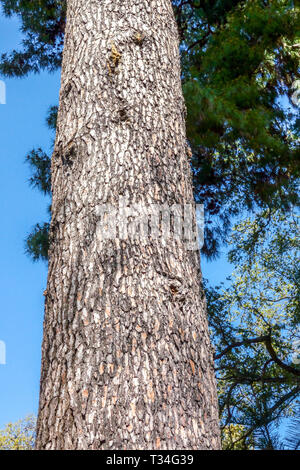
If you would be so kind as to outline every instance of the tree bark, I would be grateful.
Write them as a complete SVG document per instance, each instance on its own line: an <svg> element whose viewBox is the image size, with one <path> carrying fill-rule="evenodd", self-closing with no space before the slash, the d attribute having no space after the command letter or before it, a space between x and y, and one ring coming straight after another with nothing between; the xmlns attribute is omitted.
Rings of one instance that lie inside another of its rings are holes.
<svg viewBox="0 0 300 470"><path fill-rule="evenodd" d="M185 108L181 87L179 49L177 28L170 0L68 0L68 6L56 142L52 162L52 187L53 195L48 282L46 293L40 399L36 449L218 449L220 445L216 388L201 277L199 251L191 249L181 237L165 238L150 231L149 237L126 237L120 228L112 239L104 239L98 230L105 219L101 207L108 204L117 208L122 197L128 209L137 202L146 208L156 205L193 204L193 190L185 127Z"/></svg>

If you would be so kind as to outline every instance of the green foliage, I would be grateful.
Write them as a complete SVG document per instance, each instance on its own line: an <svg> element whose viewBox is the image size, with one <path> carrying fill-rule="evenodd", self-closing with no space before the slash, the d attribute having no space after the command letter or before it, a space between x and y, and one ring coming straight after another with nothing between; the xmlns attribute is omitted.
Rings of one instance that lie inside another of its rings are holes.
<svg viewBox="0 0 300 470"><path fill-rule="evenodd" d="M36 420L34 416L30 415L24 419L19 421L15 423L11 423L7 424L3 430L0 430L0 450L34 450L35 438Z"/></svg>
<svg viewBox="0 0 300 470"><path fill-rule="evenodd" d="M253 443L250 441L246 446L243 440L243 437L245 433L245 426L237 424L229 424L223 428L222 437L222 446L223 450L253 450Z"/></svg>
<svg viewBox="0 0 300 470"><path fill-rule="evenodd" d="M289 209L290 205L298 203L297 186L299 175L299 114L291 100L291 110L287 109L283 96L291 99L294 91L293 85L299 77L300 26L299 1L283 0L172 0L180 33L183 70L183 85L187 108L187 132L193 151L193 164L196 199L205 205L206 219L204 254L209 257L216 256L227 235L232 219L242 213L245 208L252 210L276 207ZM16 14L20 18L24 35L23 50L2 57L0 64L0 73L9 76L21 76L44 69L53 70L59 67L61 62L66 9L66 1L36 0L1 0L3 10L6 15ZM48 118L51 128L55 126L55 108Z"/></svg>
<svg viewBox="0 0 300 470"><path fill-rule="evenodd" d="M66 2L58 0L1 0L3 10L4 14L8 16L17 15L21 21L24 38L22 42L23 48L20 52L15 50L8 54L3 54L1 58L0 69L0 73L6 76L16 76L21 77L26 75L31 72L37 73L44 69L49 71L53 71L60 67L61 62L65 24L66 6Z"/></svg>
<svg viewBox="0 0 300 470"><path fill-rule="evenodd" d="M216 349L216 363L223 434L225 448L233 449L248 448L252 446L256 448L277 448L284 445L280 440L276 431L278 424L282 418L295 416L297 411L297 401L300 391L300 366L293 363L294 341L300 338L299 293L299 271L300 261L299 218L292 211L289 215L278 211L264 211L254 217L246 219L235 226L230 242L231 248L229 259L236 267L229 287L207 288L207 296L210 325Z"/></svg>
<svg viewBox="0 0 300 470"><path fill-rule="evenodd" d="M237 266L235 278L235 285L242 279L239 285L239 295L243 302L249 302L252 307L258 302L258 306L264 301L264 308L267 316L267 307L270 308L271 317L280 323L280 316L291 321L291 328L299 325L300 319L300 267L299 258L300 250L299 221L300 217L292 212L289 214L278 211L264 211L251 220L247 218L235 228L231 242L233 246L229 253L229 261Z"/></svg>
<svg viewBox="0 0 300 470"><path fill-rule="evenodd" d="M49 156L40 149L36 149L38 150L33 150L26 156L26 160L29 164L33 171L33 175L30 179L30 184L38 189L45 194L50 194L51 190L51 160Z"/></svg>
<svg viewBox="0 0 300 470"><path fill-rule="evenodd" d="M290 423L285 441L286 445L293 450L299 450L300 448L300 406L298 406L295 417L292 419Z"/></svg>
<svg viewBox="0 0 300 470"><path fill-rule="evenodd" d="M58 106L51 106L48 112L47 119L46 117L46 122L50 130L51 129L53 131L57 130L56 129L57 120Z"/></svg>
<svg viewBox="0 0 300 470"><path fill-rule="evenodd" d="M300 25L299 3L288 0L263 1L258 0L235 2L204 1L192 2L178 2L177 12L182 32L183 83L187 109L187 124L188 136L193 149L193 161L194 177L197 199L205 205L208 221L206 239L210 244L205 246L205 253L210 256L216 252L226 237L231 219L245 209L254 210L270 207L288 208L298 202L299 160L299 110L291 100L294 89L293 85L299 77ZM289 97L291 109L287 109L287 102L283 97Z"/></svg>

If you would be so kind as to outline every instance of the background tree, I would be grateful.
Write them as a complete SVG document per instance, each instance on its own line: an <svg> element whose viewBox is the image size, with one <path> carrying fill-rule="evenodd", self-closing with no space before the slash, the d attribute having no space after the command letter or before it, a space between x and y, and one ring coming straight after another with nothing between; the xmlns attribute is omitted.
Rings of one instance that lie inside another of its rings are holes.
<svg viewBox="0 0 300 470"><path fill-rule="evenodd" d="M0 430L0 450L33 450L35 441L36 431L36 418L32 415L31 415L15 423L11 423L7 424L3 430Z"/></svg>
<svg viewBox="0 0 300 470"><path fill-rule="evenodd" d="M181 37L181 51L183 67L183 84L187 110L187 132L193 151L192 161L194 173L195 194L198 201L204 203L206 211L206 230L203 254L209 257L216 256L221 245L226 239L232 217L237 217L245 210L260 210L269 207L284 207L287 211L291 204L298 204L297 182L299 177L299 110L292 99L299 74L299 0L242 0L172 0ZM44 69L51 71L60 67L65 23L65 1L1 0L5 15L17 14L20 18L24 35L23 50L1 56L0 73L6 76L21 76ZM38 243L44 244L45 226L40 223L41 235L33 234ZM37 256L44 251L34 243L31 248L37 248ZM288 100L293 111L288 109Z"/></svg>
<svg viewBox="0 0 300 470"><path fill-rule="evenodd" d="M207 288L208 307L212 336L216 350L215 357L219 388L219 395L224 445L230 449L236 449L253 447L274 449L289 445L288 439L283 442L282 435L278 434L279 425L283 418L296 417L299 410L300 376L300 362L295 357L300 354L300 348L296 341L300 339L300 329L299 250L300 246L299 233L299 217L293 213L288 214L273 210L264 212L251 219L246 219L235 227L230 243L229 259L236 267L232 281L227 287Z"/></svg>
<svg viewBox="0 0 300 470"><path fill-rule="evenodd" d="M299 143L294 137L299 134L299 110L291 100L296 81L299 76L299 1L244 1L202 1L178 3L178 17L182 27L182 53L184 68L183 81L188 112L187 117L188 134L193 150L193 164L196 195L199 201L205 204L207 217L204 253L210 256L214 255L226 237L231 219L240 215L245 210L258 210L269 207L286 207L297 202L297 182L299 175ZM287 98L294 109L294 117L287 108Z"/></svg>

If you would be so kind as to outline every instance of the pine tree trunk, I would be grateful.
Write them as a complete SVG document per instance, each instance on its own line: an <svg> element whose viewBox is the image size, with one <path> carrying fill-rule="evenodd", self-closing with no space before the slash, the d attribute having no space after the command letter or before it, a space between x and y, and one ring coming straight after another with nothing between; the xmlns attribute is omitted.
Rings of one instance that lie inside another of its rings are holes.
<svg viewBox="0 0 300 470"><path fill-rule="evenodd" d="M56 142L52 162L52 182L53 196L49 269L45 311L40 400L36 448L44 449L218 449L220 445L216 388L200 270L199 251L191 249L183 239L157 237L151 232L148 238L124 236L119 229L114 239L104 239L99 233L105 203L117 208L121 197L130 206L140 202L145 208L154 205L185 205L193 202L193 192L185 128L185 107L182 94L177 28L170 0L69 0Z"/></svg>

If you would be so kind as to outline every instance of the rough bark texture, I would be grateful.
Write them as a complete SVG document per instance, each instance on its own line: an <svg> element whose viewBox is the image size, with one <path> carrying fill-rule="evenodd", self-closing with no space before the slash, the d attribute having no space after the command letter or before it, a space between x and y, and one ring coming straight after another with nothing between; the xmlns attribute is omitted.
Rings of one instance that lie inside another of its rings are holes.
<svg viewBox="0 0 300 470"><path fill-rule="evenodd" d="M107 203L118 204L120 196L127 197L130 204L184 204L194 201L185 129L185 108L181 90L180 67L177 29L170 0L69 0L62 73L58 127L52 165L53 212L48 283L46 295L40 400L36 448L41 449L218 449L220 445L217 400L211 347L208 332L198 252L189 250L181 240L147 239L103 240L97 234L100 206Z"/></svg>

